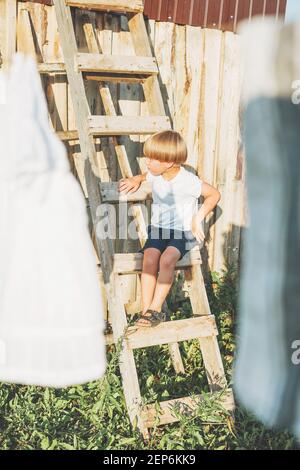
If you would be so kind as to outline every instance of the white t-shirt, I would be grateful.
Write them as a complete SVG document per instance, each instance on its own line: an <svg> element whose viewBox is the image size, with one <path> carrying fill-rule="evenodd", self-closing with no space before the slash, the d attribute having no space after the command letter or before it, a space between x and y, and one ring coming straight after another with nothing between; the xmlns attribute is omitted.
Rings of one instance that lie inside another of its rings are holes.
<svg viewBox="0 0 300 470"><path fill-rule="evenodd" d="M152 186L152 196L153 200L152 207L151 224L159 227L185 231L189 231L191 228L192 217L198 208L198 198L200 197L202 188L202 181L199 177L188 171L181 165L179 172L169 182L160 175L154 175L148 171L146 175L146 181L151 182Z"/></svg>

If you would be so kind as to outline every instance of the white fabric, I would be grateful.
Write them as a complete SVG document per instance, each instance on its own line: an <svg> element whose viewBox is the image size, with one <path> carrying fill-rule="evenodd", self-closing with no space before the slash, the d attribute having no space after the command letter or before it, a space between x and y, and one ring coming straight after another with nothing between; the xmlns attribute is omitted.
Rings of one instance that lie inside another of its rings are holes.
<svg viewBox="0 0 300 470"><path fill-rule="evenodd" d="M33 59L17 54L7 77L1 74L0 129L0 353L0 381L46 386L61 387L78 384L101 378L106 369L103 310L92 244L89 234L85 200L79 185L71 172L64 147L51 130L48 120L47 108L39 76Z"/></svg>
<svg viewBox="0 0 300 470"><path fill-rule="evenodd" d="M146 180L152 184L152 195L153 201L152 205L151 224L158 227L189 231L191 227L192 218L198 207L198 203L197 199L201 196L202 182L199 177L188 171L182 165L179 172L169 182L162 175L154 175L148 171L146 175Z"/></svg>

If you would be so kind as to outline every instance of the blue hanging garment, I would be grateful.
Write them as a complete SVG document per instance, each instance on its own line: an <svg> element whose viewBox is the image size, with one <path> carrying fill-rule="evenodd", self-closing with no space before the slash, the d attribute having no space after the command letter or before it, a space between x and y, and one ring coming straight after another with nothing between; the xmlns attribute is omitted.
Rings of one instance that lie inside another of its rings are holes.
<svg viewBox="0 0 300 470"><path fill-rule="evenodd" d="M249 226L246 230L244 243L240 297L239 301L240 313L237 354L235 363L234 384L235 392L242 403L267 425L288 428L300 437L300 227L300 106L297 97L297 78L300 79L300 62L299 49L300 43L299 24L280 25L271 20L257 20L241 30L243 44L244 70L243 100L244 112L244 136L246 160L246 175L249 216Z"/></svg>

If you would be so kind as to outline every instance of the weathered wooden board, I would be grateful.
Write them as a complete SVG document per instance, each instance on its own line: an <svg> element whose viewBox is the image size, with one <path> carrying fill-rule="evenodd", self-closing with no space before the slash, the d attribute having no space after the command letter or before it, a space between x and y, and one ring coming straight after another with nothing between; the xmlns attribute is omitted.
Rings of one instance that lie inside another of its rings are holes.
<svg viewBox="0 0 300 470"><path fill-rule="evenodd" d="M174 128L182 133L188 148L188 164L197 171L200 178L218 187L222 195L217 212L209 215L206 222L207 242L202 252L203 260L207 260L209 268L218 271L228 263L238 263L241 227L246 224L243 157L240 147L240 135L238 118L239 108L239 38L236 34L189 26L182 26L169 22L157 22L151 20L147 23L148 32L159 70L159 81L165 110ZM51 120L54 128L59 131L68 144L70 160L84 186L81 157L72 105L64 71L64 62L61 52L53 7L30 2L17 2L18 11L17 40L17 49L36 54L38 63L44 61L47 65L39 66L43 71L43 82L48 101ZM135 51L144 56L138 46L133 44L126 17L102 12L76 10L74 16L79 52L119 56L133 56ZM129 116L127 124L137 115L147 116L152 115L145 100L143 89L138 83L112 82L89 80L85 86L92 115L104 114L103 98L106 94L104 87L108 87L117 115ZM97 167L103 181L117 181L122 175L115 151L126 151L133 174L146 170L142 147L149 134L125 136L125 132L133 132L134 120L130 127L116 130L122 134L117 148L113 143L113 137L96 138L97 148ZM162 122L162 127L167 126L168 122ZM119 247L128 250L123 243ZM7 4L14 1L5 0ZM45 72L52 70L51 75ZM3 10L3 1L0 6Z"/></svg>

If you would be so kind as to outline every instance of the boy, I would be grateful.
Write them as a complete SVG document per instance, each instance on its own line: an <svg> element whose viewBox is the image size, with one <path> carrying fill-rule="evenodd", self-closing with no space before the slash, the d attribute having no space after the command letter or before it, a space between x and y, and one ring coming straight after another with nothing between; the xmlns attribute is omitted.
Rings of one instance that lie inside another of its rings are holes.
<svg viewBox="0 0 300 470"><path fill-rule="evenodd" d="M148 238L141 252L144 253L141 279L142 301L142 314L136 324L144 327L153 326L165 320L165 314L161 309L173 282L175 267L176 263L196 244L204 241L204 235L201 224L205 218L215 207L220 199L220 194L217 189L205 182L201 181L198 177L185 169L182 165L187 159L187 150L185 142L179 133L172 130L166 130L151 135L144 144L143 151L146 157L147 173L129 178L121 179L118 186L119 191L125 194L135 192L143 181L148 181L152 183L152 207L151 224L147 228ZM201 194L204 198L204 202L198 211L197 201Z"/></svg>

